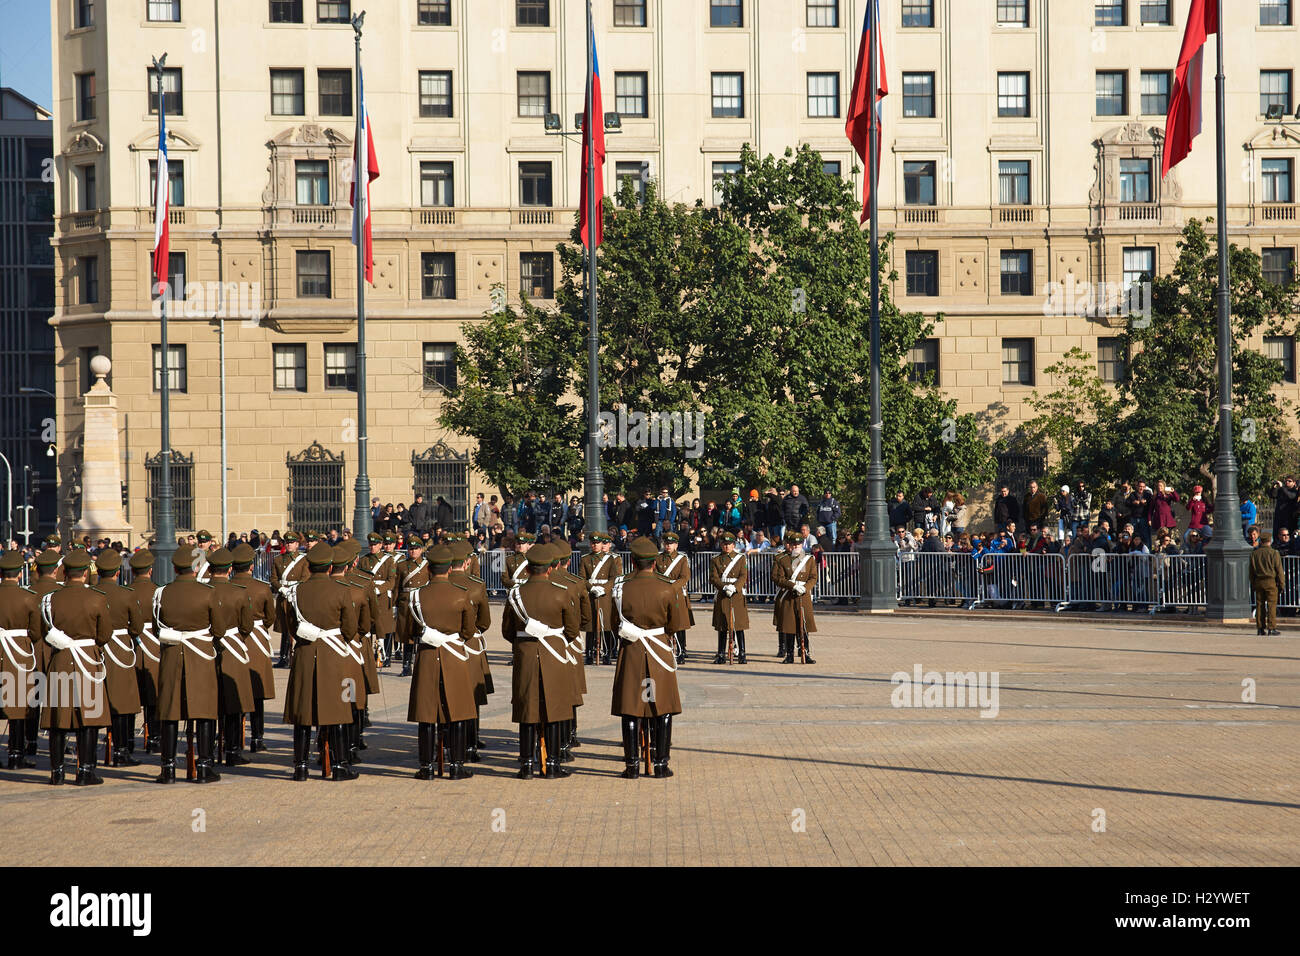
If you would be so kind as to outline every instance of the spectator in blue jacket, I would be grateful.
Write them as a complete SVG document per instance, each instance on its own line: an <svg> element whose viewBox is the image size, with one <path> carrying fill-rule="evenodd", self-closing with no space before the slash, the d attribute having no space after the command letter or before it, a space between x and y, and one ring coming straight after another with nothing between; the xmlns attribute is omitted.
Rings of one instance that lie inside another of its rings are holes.
<svg viewBox="0 0 1300 956"><path fill-rule="evenodd" d="M816 524L825 527L828 535L832 541L836 540L837 534L837 527L841 514L841 509L839 504L833 496L831 491L827 489L816 507Z"/></svg>
<svg viewBox="0 0 1300 956"><path fill-rule="evenodd" d="M662 534L673 530L676 526L678 511L676 501L670 496L668 488L664 487L655 501L655 534Z"/></svg>
<svg viewBox="0 0 1300 956"><path fill-rule="evenodd" d="M1240 508L1240 515L1242 523L1243 536L1245 535L1248 528L1256 523L1257 515L1257 507L1253 501L1248 498L1242 501Z"/></svg>

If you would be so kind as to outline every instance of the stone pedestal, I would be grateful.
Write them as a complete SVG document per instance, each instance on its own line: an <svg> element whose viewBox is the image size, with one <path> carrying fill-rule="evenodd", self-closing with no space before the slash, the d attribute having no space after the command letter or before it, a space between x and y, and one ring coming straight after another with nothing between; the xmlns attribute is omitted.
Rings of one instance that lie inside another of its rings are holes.
<svg viewBox="0 0 1300 956"><path fill-rule="evenodd" d="M123 513L121 462L118 426L117 399L105 381L112 364L106 356L98 355L91 360L91 370L98 380L84 396L85 412L81 475L81 516L73 528L74 537L79 540L83 535L89 535L92 542L102 537L123 541L129 548L133 529Z"/></svg>

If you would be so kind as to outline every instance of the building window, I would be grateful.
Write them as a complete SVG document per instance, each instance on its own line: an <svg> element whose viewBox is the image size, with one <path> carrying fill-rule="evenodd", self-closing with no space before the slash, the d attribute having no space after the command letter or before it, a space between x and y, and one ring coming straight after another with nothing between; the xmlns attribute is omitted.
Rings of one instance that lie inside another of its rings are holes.
<svg viewBox="0 0 1300 956"><path fill-rule="evenodd" d="M838 10L838 0L807 0L806 17L806 27L838 27L839 23Z"/></svg>
<svg viewBox="0 0 1300 956"><path fill-rule="evenodd" d="M1287 336L1267 336L1264 338L1265 356L1281 363L1283 374L1282 381L1287 384L1296 384L1295 338Z"/></svg>
<svg viewBox="0 0 1300 956"><path fill-rule="evenodd" d="M1262 249L1262 270L1264 279L1276 285L1285 287L1290 285L1295 279L1295 248L1274 247Z"/></svg>
<svg viewBox="0 0 1300 956"><path fill-rule="evenodd" d="M623 117L648 117L648 74L644 72L615 72L616 111Z"/></svg>
<svg viewBox="0 0 1300 956"><path fill-rule="evenodd" d="M739 175L742 163L734 161L714 161L712 165L712 196L714 205L722 205L724 200L723 195L723 185L728 176Z"/></svg>
<svg viewBox="0 0 1300 956"><path fill-rule="evenodd" d="M1170 73L1166 71L1142 71L1140 96L1141 100L1141 114L1167 116L1170 84Z"/></svg>
<svg viewBox="0 0 1300 956"><path fill-rule="evenodd" d="M454 206L454 181L453 164L449 162L420 162L421 206Z"/></svg>
<svg viewBox="0 0 1300 956"><path fill-rule="evenodd" d="M302 0L270 0L270 23L303 23L303 7Z"/></svg>
<svg viewBox="0 0 1300 956"><path fill-rule="evenodd" d="M905 259L906 265L906 294L918 296L938 296L938 251L907 251Z"/></svg>
<svg viewBox="0 0 1300 956"><path fill-rule="evenodd" d="M722 117L740 118L744 116L743 90L744 84L744 73L712 73L711 77L712 97L712 117Z"/></svg>
<svg viewBox="0 0 1300 956"><path fill-rule="evenodd" d="M331 298L330 255L329 251L308 251L300 250L296 252L297 274L297 288L298 296L304 298L312 297Z"/></svg>
<svg viewBox="0 0 1300 956"><path fill-rule="evenodd" d="M550 206L552 201L552 164L548 162L519 162L520 190L520 202L522 206Z"/></svg>
<svg viewBox="0 0 1300 956"><path fill-rule="evenodd" d="M1284 115L1290 114L1293 108L1291 97L1291 70L1269 70L1260 72L1260 115L1267 115L1270 106L1280 106Z"/></svg>
<svg viewBox="0 0 1300 956"><path fill-rule="evenodd" d="M999 205L1030 205L1030 161L1011 160L1013 161L999 161Z"/></svg>
<svg viewBox="0 0 1300 956"><path fill-rule="evenodd" d="M1126 0L1095 0L1095 7L1094 24L1099 27L1106 26L1114 27L1125 26L1127 22L1126 11Z"/></svg>
<svg viewBox="0 0 1300 956"><path fill-rule="evenodd" d="M1171 25L1170 13L1168 0L1140 0L1140 23L1144 25Z"/></svg>
<svg viewBox="0 0 1300 956"><path fill-rule="evenodd" d="M1112 116L1125 115L1127 111L1127 92L1126 88L1127 76L1126 71L1098 71L1095 76L1096 112L1100 116Z"/></svg>
<svg viewBox="0 0 1300 956"><path fill-rule="evenodd" d="M614 0L614 25L628 27L646 27L646 0Z"/></svg>
<svg viewBox="0 0 1300 956"><path fill-rule="evenodd" d="M934 72L903 73L903 117L935 117Z"/></svg>
<svg viewBox="0 0 1300 956"><path fill-rule="evenodd" d="M453 528L467 526L470 518L469 499L469 452L458 453L441 441L420 454L412 453L411 460L413 471L412 499L415 495L422 495L427 502L436 503L440 497L451 507Z"/></svg>
<svg viewBox="0 0 1300 956"><path fill-rule="evenodd" d="M172 500L173 518L176 532L195 530L193 499L193 482L194 458L172 448L168 465L168 476ZM148 478L148 495L147 502L150 512L151 529L157 530L159 520L159 499L163 458L161 452L151 456L146 456L145 465Z"/></svg>
<svg viewBox="0 0 1300 956"><path fill-rule="evenodd" d="M180 68L167 68L162 71L163 105L168 116L183 115L182 72ZM158 111L158 72L151 69L148 71L149 105L149 114L156 115Z"/></svg>
<svg viewBox="0 0 1300 956"><path fill-rule="evenodd" d="M318 70L319 114L323 116L352 116L352 83L350 70L323 70Z"/></svg>
<svg viewBox="0 0 1300 956"><path fill-rule="evenodd" d="M903 0L902 7L902 24L903 28L926 27L934 27L933 0Z"/></svg>
<svg viewBox="0 0 1300 956"><path fill-rule="evenodd" d="M324 384L326 390L338 390L357 391L357 357L355 344L325 344L324 349Z"/></svg>
<svg viewBox="0 0 1300 956"><path fill-rule="evenodd" d="M998 117L1029 117L1029 74L1025 72L1001 72L997 74L998 90Z"/></svg>
<svg viewBox="0 0 1300 956"><path fill-rule="evenodd" d="M1260 0L1260 25L1291 25L1291 0Z"/></svg>
<svg viewBox="0 0 1300 956"><path fill-rule="evenodd" d="M270 71L271 87L271 111L273 115L285 115L296 116L305 114L305 86L304 69L274 69Z"/></svg>
<svg viewBox="0 0 1300 956"><path fill-rule="evenodd" d="M710 0L710 26L716 28L738 28L743 26L743 19L742 0Z"/></svg>
<svg viewBox="0 0 1300 956"><path fill-rule="evenodd" d="M807 95L808 117L813 118L838 118L840 114L839 97L839 83L840 77L838 73L808 73L807 78Z"/></svg>
<svg viewBox="0 0 1300 956"><path fill-rule="evenodd" d="M934 205L936 201L936 161L904 161L905 205Z"/></svg>
<svg viewBox="0 0 1300 956"><path fill-rule="evenodd" d="M643 202L645 197L646 179L642 172L648 168L645 163L637 161L621 161L616 163L616 191L621 194L626 183L631 183L633 193L638 203Z"/></svg>
<svg viewBox="0 0 1300 956"><path fill-rule="evenodd" d="M450 71L419 71L419 115L423 118L434 118L449 117L453 116L452 95L452 75Z"/></svg>
<svg viewBox="0 0 1300 956"><path fill-rule="evenodd" d="M147 20L154 22L180 22L181 18L180 7L180 0L147 0Z"/></svg>
<svg viewBox="0 0 1300 956"><path fill-rule="evenodd" d="M349 23L351 18L349 0L318 0L317 9L317 18L319 23Z"/></svg>
<svg viewBox="0 0 1300 956"><path fill-rule="evenodd" d="M1123 251L1123 279L1124 295L1129 296L1131 287L1136 283L1148 283L1153 279L1155 271L1155 247L1125 247Z"/></svg>
<svg viewBox="0 0 1300 956"><path fill-rule="evenodd" d="M840 161L822 161L823 173L833 178L838 179L842 178L842 165Z"/></svg>
<svg viewBox="0 0 1300 956"><path fill-rule="evenodd" d="M1151 179L1151 161L1146 159L1120 159L1120 202L1139 203L1148 203L1152 202Z"/></svg>
<svg viewBox="0 0 1300 956"><path fill-rule="evenodd" d="M94 0L76 0L75 7L75 27L79 29L94 27Z"/></svg>
<svg viewBox="0 0 1300 956"><path fill-rule="evenodd" d="M300 161L296 161L296 201L299 206L314 205L330 205L328 173L328 161L324 160Z"/></svg>
<svg viewBox="0 0 1300 956"><path fill-rule="evenodd" d="M550 111L550 72L526 72L522 71L517 74L518 117L542 117Z"/></svg>
<svg viewBox="0 0 1300 956"><path fill-rule="evenodd" d="M82 256L77 259L79 273L80 277L79 304L86 305L99 303L98 256Z"/></svg>
<svg viewBox="0 0 1300 956"><path fill-rule="evenodd" d="M457 387L456 347L454 343L423 343L423 389L428 390L437 389L452 390Z"/></svg>
<svg viewBox="0 0 1300 956"><path fill-rule="evenodd" d="M169 159L168 165L169 187L169 206L176 207L185 206L185 161ZM156 196L157 160L150 159L149 164L149 197Z"/></svg>
<svg viewBox="0 0 1300 956"><path fill-rule="evenodd" d="M1000 258L1001 283L1000 290L1003 296L1011 295L1028 296L1033 294L1032 252L1023 250L1002 250Z"/></svg>
<svg viewBox="0 0 1300 956"><path fill-rule="evenodd" d="M289 475L288 500L288 524L290 529L300 532L325 528L340 528L344 523L344 455L331 453L316 441L297 455L286 455L286 465Z"/></svg>
<svg viewBox="0 0 1300 956"><path fill-rule="evenodd" d="M1028 27L1028 0L997 0L997 23L1002 26Z"/></svg>
<svg viewBox="0 0 1300 956"><path fill-rule="evenodd" d="M549 27L549 0L516 0L516 26Z"/></svg>
<svg viewBox="0 0 1300 956"><path fill-rule="evenodd" d="M1101 379L1108 383L1120 383L1126 380L1127 374L1127 359L1120 337L1099 337L1097 346L1098 368Z"/></svg>
<svg viewBox="0 0 1300 956"><path fill-rule="evenodd" d="M285 391L306 392L306 344L301 344L273 345L273 386L275 391Z"/></svg>
<svg viewBox="0 0 1300 956"><path fill-rule="evenodd" d="M1002 346L1003 385L1034 385L1034 341L1028 338L1003 338Z"/></svg>
<svg viewBox="0 0 1300 956"><path fill-rule="evenodd" d="M187 284L186 255L182 252L169 252L168 273L168 296L174 302L184 302L186 297L185 289Z"/></svg>
<svg viewBox="0 0 1300 956"><path fill-rule="evenodd" d="M187 391L187 347L183 345L168 345L168 390L183 393ZM152 370L153 392L160 392L162 380L161 345L152 345Z"/></svg>
<svg viewBox="0 0 1300 956"><path fill-rule="evenodd" d="M96 119L96 77L95 72L76 74L77 99L76 116L78 121L88 121Z"/></svg>
<svg viewBox="0 0 1300 956"><path fill-rule="evenodd" d="M1286 158L1262 159L1263 202L1272 203L1289 203L1293 202L1292 183L1292 160Z"/></svg>
<svg viewBox="0 0 1300 956"><path fill-rule="evenodd" d="M98 209L96 181L96 168L94 164L78 166L79 200L79 210L84 211L93 211ZM153 195L152 182L150 195Z"/></svg>
<svg viewBox="0 0 1300 956"><path fill-rule="evenodd" d="M532 298L545 299L553 298L553 255L549 253L520 253L521 291Z"/></svg>
<svg viewBox="0 0 1300 956"><path fill-rule="evenodd" d="M450 0L418 0L417 7L417 21L419 25L438 25L447 26L451 25L451 17Z"/></svg>
<svg viewBox="0 0 1300 956"><path fill-rule="evenodd" d="M907 361L907 381L914 383L938 383L940 346L938 338L928 338L920 341L909 350Z"/></svg>
<svg viewBox="0 0 1300 956"><path fill-rule="evenodd" d="M422 296L426 299L455 299L455 257L453 253L421 253L422 277Z"/></svg>

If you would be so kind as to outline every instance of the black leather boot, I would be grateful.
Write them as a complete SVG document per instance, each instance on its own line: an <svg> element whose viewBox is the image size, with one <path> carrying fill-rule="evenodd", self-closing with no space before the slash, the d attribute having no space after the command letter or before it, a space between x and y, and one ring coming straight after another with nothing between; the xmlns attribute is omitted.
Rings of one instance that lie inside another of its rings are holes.
<svg viewBox="0 0 1300 956"><path fill-rule="evenodd" d="M40 726L39 706L25 718L26 731L25 738L27 756L36 756L38 752L38 738Z"/></svg>
<svg viewBox="0 0 1300 956"><path fill-rule="evenodd" d="M451 724L451 767L448 779L466 779L473 776L473 771L466 767L465 763L468 747L468 739L471 721L459 721Z"/></svg>
<svg viewBox="0 0 1300 956"><path fill-rule="evenodd" d="M368 749L363 737L365 716L365 709L357 710L354 717L353 732L353 750L352 761L355 763L360 763L359 752Z"/></svg>
<svg viewBox="0 0 1300 956"><path fill-rule="evenodd" d="M422 722L417 725L417 747L419 768L414 777L420 780L434 780L434 775L433 757L435 725L428 723Z"/></svg>
<svg viewBox="0 0 1300 956"><path fill-rule="evenodd" d="M124 715L124 726L126 731L125 740L125 744L127 753L133 756L135 749L135 714Z"/></svg>
<svg viewBox="0 0 1300 956"><path fill-rule="evenodd" d="M161 743L161 723L158 716L156 704L148 706L145 710L146 736L145 743L145 754L151 754L159 751Z"/></svg>
<svg viewBox="0 0 1300 956"><path fill-rule="evenodd" d="M401 672L399 676L403 677L407 677L411 676L411 661L413 648L412 644L408 643L403 645L403 664Z"/></svg>
<svg viewBox="0 0 1300 956"><path fill-rule="evenodd" d="M198 752L196 762L196 771L195 782L202 784L220 781L220 774L215 770L214 753L216 745L216 719L202 719L197 721L197 742Z"/></svg>
<svg viewBox="0 0 1300 956"><path fill-rule="evenodd" d="M604 665L608 665L612 662L610 653L612 633L607 631L602 633L600 637L600 664Z"/></svg>
<svg viewBox="0 0 1300 956"><path fill-rule="evenodd" d="M294 771L292 777L292 781L306 781L309 776L309 769L308 765L311 740L311 727L307 725L295 725L293 732L293 755Z"/></svg>
<svg viewBox="0 0 1300 956"><path fill-rule="evenodd" d="M156 738L161 752L161 764L160 773L154 782L162 784L170 784L175 782L175 769L179 724L175 721L163 722L160 728L160 737Z"/></svg>
<svg viewBox="0 0 1300 956"><path fill-rule="evenodd" d="M476 704L476 718L467 722L467 740L466 763L476 763L480 761L479 754L479 728L478 707Z"/></svg>
<svg viewBox="0 0 1300 956"><path fill-rule="evenodd" d="M250 753L262 752L267 749L264 740L264 703L263 699L257 699L254 708L250 715L250 742L249 749Z"/></svg>
<svg viewBox="0 0 1300 956"><path fill-rule="evenodd" d="M49 754L51 770L50 785L62 785L64 781L64 748L66 731L51 729L49 733Z"/></svg>
<svg viewBox="0 0 1300 956"><path fill-rule="evenodd" d="M810 665L815 664L816 660L811 656L810 643L810 638L808 634L804 634L802 638L803 648L803 663Z"/></svg>
<svg viewBox="0 0 1300 956"><path fill-rule="evenodd" d="M232 714L225 717L225 766L232 766L247 765L250 761L242 755L240 745L240 734L242 718L242 714Z"/></svg>
<svg viewBox="0 0 1300 956"><path fill-rule="evenodd" d="M789 664L793 664L795 659L795 654L796 636L792 634L787 634L783 636L785 652L784 663Z"/></svg>
<svg viewBox="0 0 1300 956"><path fill-rule="evenodd" d="M133 715L124 714L114 718L113 736L113 766L137 766L141 763L131 755L131 745L134 734L131 725L133 721Z"/></svg>
<svg viewBox="0 0 1300 956"><path fill-rule="evenodd" d="M372 722L369 713L368 707L362 708L362 729L372 726ZM367 749L364 745L359 748L362 749Z"/></svg>
<svg viewBox="0 0 1300 956"><path fill-rule="evenodd" d="M563 750L564 728L566 722L553 721L545 724L545 734L547 750L547 769L546 776L550 778L561 778L571 776L571 771L564 767Z"/></svg>
<svg viewBox="0 0 1300 956"><path fill-rule="evenodd" d="M712 664L724 664L726 661L727 635L725 631L718 631L718 645L716 654Z"/></svg>
<svg viewBox="0 0 1300 956"><path fill-rule="evenodd" d="M677 632L678 651L676 661L679 664L687 662L687 650L686 645L687 633L684 629Z"/></svg>
<svg viewBox="0 0 1300 956"><path fill-rule="evenodd" d="M278 660L272 666L277 669L282 669L290 667L290 637L288 633L283 633L281 637Z"/></svg>
<svg viewBox="0 0 1300 956"><path fill-rule="evenodd" d="M787 645L787 635L783 632L779 632L779 643L777 656L783 659L786 655Z"/></svg>
<svg viewBox="0 0 1300 956"><path fill-rule="evenodd" d="M476 705L476 717L474 729L476 744L476 749L490 749L488 745L483 739L481 735L481 723L478 717L479 710Z"/></svg>
<svg viewBox="0 0 1300 956"><path fill-rule="evenodd" d="M576 708L574 717L570 723L570 729L569 742L570 750L575 749L581 746L580 742L577 735L577 711Z"/></svg>
<svg viewBox="0 0 1300 956"><path fill-rule="evenodd" d="M653 719L652 731L654 736L654 777L659 778L672 777L673 773L669 767L669 761L671 745L671 715L663 715Z"/></svg>
<svg viewBox="0 0 1300 956"><path fill-rule="evenodd" d="M745 635L744 631L736 631L737 653L736 663L743 665L747 663L745 640Z"/></svg>
<svg viewBox="0 0 1300 956"><path fill-rule="evenodd" d="M638 751L638 720L634 717L622 716L621 721L625 768L621 775L624 779L637 779L640 774L640 763Z"/></svg>
<svg viewBox="0 0 1300 956"><path fill-rule="evenodd" d="M82 727L77 730L77 747L78 767L75 783L80 786L98 785L104 782L96 773L98 728L92 727Z"/></svg>
<svg viewBox="0 0 1300 956"><path fill-rule="evenodd" d="M584 658L585 664L589 666L596 664L597 658L597 646L599 638L594 632L587 635L587 643Z"/></svg>
<svg viewBox="0 0 1300 956"><path fill-rule="evenodd" d="M345 725L334 725L329 728L331 754L333 759L332 776L333 781L345 781L357 779L359 773L351 767L350 752L346 740Z"/></svg>
<svg viewBox="0 0 1300 956"><path fill-rule="evenodd" d="M27 757L26 720L21 718L9 720L9 747L7 767L11 769L21 769L34 767L36 763Z"/></svg>
<svg viewBox="0 0 1300 956"><path fill-rule="evenodd" d="M531 779L534 773L534 754L537 744L537 724L521 723L519 727L520 751L519 759L520 769L517 775L519 779Z"/></svg>

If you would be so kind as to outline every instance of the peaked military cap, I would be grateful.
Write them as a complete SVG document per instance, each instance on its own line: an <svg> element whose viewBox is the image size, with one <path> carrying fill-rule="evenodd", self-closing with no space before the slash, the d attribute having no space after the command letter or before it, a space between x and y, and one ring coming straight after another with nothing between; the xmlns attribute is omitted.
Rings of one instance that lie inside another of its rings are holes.
<svg viewBox="0 0 1300 956"><path fill-rule="evenodd" d="M283 536L283 540L286 542L300 542L302 539L301 535L295 531L290 531Z"/></svg>
<svg viewBox="0 0 1300 956"><path fill-rule="evenodd" d="M110 573L120 570L122 562L120 554L115 550L110 548L103 551L95 558L95 565L98 571Z"/></svg>
<svg viewBox="0 0 1300 956"><path fill-rule="evenodd" d="M24 564L23 556L21 552L16 550L9 550L0 555L0 570L7 571L21 570Z"/></svg>
<svg viewBox="0 0 1300 956"><path fill-rule="evenodd" d="M132 570L138 571L153 567L155 561L155 556L151 550L147 549L141 549L132 554L129 560L129 564Z"/></svg>
<svg viewBox="0 0 1300 956"><path fill-rule="evenodd" d="M659 550L651 537L647 536L639 536L630 544L629 549L634 557L644 559L653 558L658 556Z"/></svg>
<svg viewBox="0 0 1300 956"><path fill-rule="evenodd" d="M449 545L454 561L460 561L466 559L472 554L473 550L470 544L464 539L453 542Z"/></svg>
<svg viewBox="0 0 1300 956"><path fill-rule="evenodd" d="M212 541L212 534L206 530L201 530L197 532L196 538L199 543L206 543Z"/></svg>
<svg viewBox="0 0 1300 956"><path fill-rule="evenodd" d="M382 535L376 532L372 532L367 535L368 544L382 544L384 539Z"/></svg>
<svg viewBox="0 0 1300 956"><path fill-rule="evenodd" d="M200 552L191 546L179 546L174 553L172 559L173 568L177 569L194 568Z"/></svg>
<svg viewBox="0 0 1300 956"><path fill-rule="evenodd" d="M667 532L662 536L664 544L671 543L678 543L679 537L675 532Z"/></svg>
<svg viewBox="0 0 1300 956"><path fill-rule="evenodd" d="M536 537L534 534L527 532L518 533L516 540L519 544L527 543L531 544L536 542Z"/></svg>
<svg viewBox="0 0 1300 956"><path fill-rule="evenodd" d="M85 570L91 565L92 559L89 553L84 550L75 551L64 558L64 567L71 570Z"/></svg>
<svg viewBox="0 0 1300 956"><path fill-rule="evenodd" d="M555 552L553 546L543 544L530 548L526 556L527 562L530 568L535 567L541 568L548 567L555 559Z"/></svg>
<svg viewBox="0 0 1300 956"><path fill-rule="evenodd" d="M251 546L246 542L242 542L237 545L232 554L233 563L238 564L252 564L255 559L255 553Z"/></svg>
<svg viewBox="0 0 1300 956"><path fill-rule="evenodd" d="M591 533L590 537L591 541L598 543L610 543L612 540L611 536L606 532L599 531Z"/></svg>
<svg viewBox="0 0 1300 956"><path fill-rule="evenodd" d="M561 561L566 560L572 555L572 548L567 541L561 538L557 538L551 546L555 553L555 559Z"/></svg>
<svg viewBox="0 0 1300 956"><path fill-rule="evenodd" d="M334 555L334 549L330 546L326 544L317 542L307 553L307 559L309 566L316 567L328 567L333 563Z"/></svg>
<svg viewBox="0 0 1300 956"><path fill-rule="evenodd" d="M233 563L233 554L227 549L223 547L210 552L207 557L208 563L213 567L219 570L223 570L229 568Z"/></svg>
<svg viewBox="0 0 1300 956"><path fill-rule="evenodd" d="M36 559L36 563L37 567L53 567L59 564L62 555L52 549L47 548L40 553Z"/></svg>
<svg viewBox="0 0 1300 956"><path fill-rule="evenodd" d="M440 544L429 549L426 558L432 566L437 566L450 565L454 561L452 548L448 545L444 544Z"/></svg>

